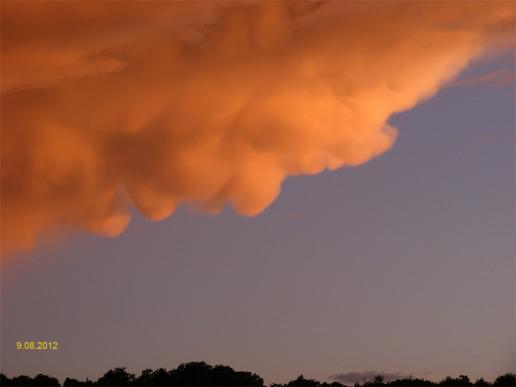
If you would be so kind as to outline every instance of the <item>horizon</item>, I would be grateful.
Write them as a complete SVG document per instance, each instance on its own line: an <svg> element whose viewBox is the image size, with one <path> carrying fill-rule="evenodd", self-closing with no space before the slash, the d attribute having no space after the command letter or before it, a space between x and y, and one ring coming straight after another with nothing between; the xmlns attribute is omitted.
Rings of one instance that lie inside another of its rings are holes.
<svg viewBox="0 0 516 387"><path fill-rule="evenodd" d="M202 361L179 364L176 369L144 369L137 373L131 372L125 367L113 367L97 378L86 377L83 381L73 378L65 377L62 381L50 375L39 374L27 377L34 379L32 383L26 380L21 384L13 384L14 380L20 380L28 375L20 375L9 378L5 373L0 373L6 386L29 385L61 385L65 386L92 385L116 385L189 386L206 385L256 386L335 386L362 386L396 385L396 382L413 380L429 382L433 385L462 386L471 385L510 387L516 382L516 373L508 373L498 376L491 381L481 377L471 381L467 375L447 376L439 380L433 380L427 377L415 377L411 375L404 375L397 373L390 373L372 371L356 372L334 375L322 381L311 378L305 378L303 374L299 375L279 384L274 382L266 382L257 374L252 371L233 370L230 366L221 364L215 365L210 365ZM164 382L163 375L157 377L162 383L156 383L149 380L149 376L157 375L160 371L172 377L186 378L180 384L171 380ZM235 384L234 377L239 377L242 382L245 378L248 382ZM39 378L45 378L45 384L40 380L38 384L34 383ZM121 379L127 379L127 383L120 383ZM192 372L197 368L197 374ZM198 378L202 378L202 384Z"/></svg>

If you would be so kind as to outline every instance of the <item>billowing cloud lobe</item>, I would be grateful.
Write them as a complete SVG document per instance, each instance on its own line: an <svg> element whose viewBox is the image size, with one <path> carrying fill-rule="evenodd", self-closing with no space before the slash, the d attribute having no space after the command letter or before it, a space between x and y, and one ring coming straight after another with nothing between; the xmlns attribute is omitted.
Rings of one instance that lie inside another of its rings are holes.
<svg viewBox="0 0 516 387"><path fill-rule="evenodd" d="M257 215L277 197L284 177L361 164L391 148L397 131L386 123L391 114L409 108L436 92L472 59L491 50L504 50L510 43L513 17L511 4L500 2L443 3L439 2L258 2L191 2L25 2L5 1L2 5L1 111L1 236L3 252L32 248L40 235L80 228L111 237L123 231L130 219L128 208L133 204L149 218L159 220L171 215L179 203L192 203L208 213L218 213L227 202L243 215Z"/></svg>

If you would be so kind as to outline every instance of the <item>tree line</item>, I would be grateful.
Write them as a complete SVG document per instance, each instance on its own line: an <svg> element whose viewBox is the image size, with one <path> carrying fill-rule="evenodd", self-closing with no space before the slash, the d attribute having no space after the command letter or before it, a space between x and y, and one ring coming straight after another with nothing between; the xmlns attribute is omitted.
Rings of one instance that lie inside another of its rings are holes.
<svg viewBox="0 0 516 387"><path fill-rule="evenodd" d="M63 387L76 386L208 386L226 386L231 387L256 386L265 387L264 380L256 373L241 371L235 371L231 367L222 365L211 366L204 362L192 362L182 364L171 370L160 368L156 370L146 369L138 376L128 372L125 367L118 367L108 371L95 381L87 379L82 381L71 378L64 379ZM409 377L385 382L381 375L376 376L373 380L354 383L354 387L379 387L383 386L396 387L459 386L492 387L516 387L516 374L509 373L498 377L491 383L480 378L473 383L467 376L462 375L457 378L448 377L438 382ZM0 377L0 386L61 386L58 379L51 376L40 374L34 377L23 375L9 378L1 372ZM268 387L350 387L336 381L329 383L306 378L301 375L285 384L272 384Z"/></svg>

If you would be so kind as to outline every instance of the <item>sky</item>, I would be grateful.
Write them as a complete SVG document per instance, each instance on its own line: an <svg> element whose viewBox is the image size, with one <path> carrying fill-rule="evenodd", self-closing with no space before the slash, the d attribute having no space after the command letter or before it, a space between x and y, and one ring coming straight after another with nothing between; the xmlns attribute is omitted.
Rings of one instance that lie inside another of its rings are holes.
<svg viewBox="0 0 516 387"><path fill-rule="evenodd" d="M117 3L95 3L83 19L73 8L63 11L41 1L23 9L3 5L2 16L14 21L2 29L2 165L1 370L9 376L43 372L60 377L97 378L110 367L125 366L132 372L201 360L256 372L268 382L285 382L301 373L322 380L352 372L374 371L434 379L462 374L490 379L516 369L515 337L514 36L507 35L507 3L480 11L482 5L441 8L433 2L409 7L389 2L373 12L371 4L345 3L343 10L332 5L246 9L178 6L130 7L120 14L112 12ZM57 340L61 348L53 353L16 351L17 340ZM33 15L37 12L58 16L52 28ZM185 20L205 26L191 32Z"/></svg>

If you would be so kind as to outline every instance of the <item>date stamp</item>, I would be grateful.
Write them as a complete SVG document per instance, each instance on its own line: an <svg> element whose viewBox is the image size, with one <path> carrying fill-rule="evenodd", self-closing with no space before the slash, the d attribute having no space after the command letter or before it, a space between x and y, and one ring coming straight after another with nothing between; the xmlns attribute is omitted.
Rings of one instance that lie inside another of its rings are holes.
<svg viewBox="0 0 516 387"><path fill-rule="evenodd" d="M17 341L16 346L17 350L24 351L54 351L58 350L59 346L58 341Z"/></svg>

